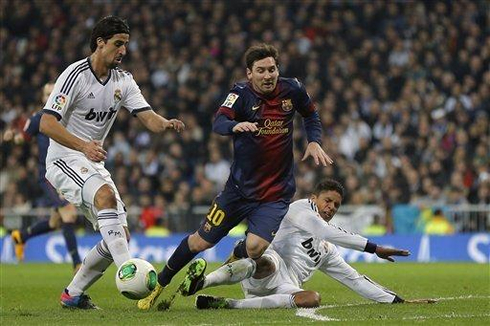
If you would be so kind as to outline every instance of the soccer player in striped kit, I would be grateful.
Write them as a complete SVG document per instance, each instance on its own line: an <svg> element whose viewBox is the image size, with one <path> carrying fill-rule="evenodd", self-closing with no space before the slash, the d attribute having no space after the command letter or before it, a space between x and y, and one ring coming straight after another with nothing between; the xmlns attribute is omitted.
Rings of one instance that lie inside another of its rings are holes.
<svg viewBox="0 0 490 326"><path fill-rule="evenodd" d="M215 199L208 214L197 231L184 239L167 262L159 277L158 285L148 297L138 302L138 308L145 310L151 308L162 291L170 282L173 276L199 253L215 245L234 227L246 218L248 222L246 240L239 242L234 251L234 258L259 258L272 240L287 210L295 191L293 145L293 122L296 112L302 116L308 143L303 160L311 156L317 165L325 166L333 162L321 147L322 129L318 113L304 86L295 78L280 78L278 68L279 52L271 45L263 44L250 47L245 54L246 68L248 82L238 83L233 87L216 114L212 131L225 136L233 136L234 156L229 178L224 189Z"/></svg>
<svg viewBox="0 0 490 326"><path fill-rule="evenodd" d="M138 86L130 73L118 68L126 54L130 33L129 27L125 21L115 16L102 18L93 28L90 43L92 55L72 64L60 75L44 108L40 124L41 131L51 138L46 161L46 177L55 188L62 193L65 198L83 211L85 216L102 235L102 239L86 256L80 269L61 296L61 306L70 308L98 309L84 292L99 278L113 261L119 266L130 257L128 246L129 236L126 218L126 210L115 185L103 164L107 154L103 147L103 143L119 111L124 108L139 119L147 129L157 133L170 129L180 132L185 126L180 120L174 119L168 120L154 112L143 96Z"/></svg>

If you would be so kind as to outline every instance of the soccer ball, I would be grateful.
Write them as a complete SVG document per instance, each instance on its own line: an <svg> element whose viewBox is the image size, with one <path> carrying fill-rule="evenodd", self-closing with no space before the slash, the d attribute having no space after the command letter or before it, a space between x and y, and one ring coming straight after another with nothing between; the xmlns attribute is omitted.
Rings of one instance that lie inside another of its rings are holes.
<svg viewBox="0 0 490 326"><path fill-rule="evenodd" d="M135 300L141 299L147 297L153 290L156 286L157 282L157 274L155 268L148 262L142 259L136 258L131 258L123 263L118 269L116 275L116 284L118 289L121 294L130 299Z"/></svg>

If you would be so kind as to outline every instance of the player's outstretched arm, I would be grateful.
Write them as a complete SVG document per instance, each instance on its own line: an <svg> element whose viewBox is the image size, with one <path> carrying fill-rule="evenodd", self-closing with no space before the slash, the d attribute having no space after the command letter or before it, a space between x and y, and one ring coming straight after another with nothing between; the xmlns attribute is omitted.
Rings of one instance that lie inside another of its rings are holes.
<svg viewBox="0 0 490 326"><path fill-rule="evenodd" d="M385 259L391 262L395 261L393 257L391 256L408 256L411 254L410 251L402 249L384 247L378 245L376 248L375 254L379 257L383 259Z"/></svg>
<svg viewBox="0 0 490 326"><path fill-rule="evenodd" d="M312 156L314 160L316 165L322 164L323 166L327 166L327 164L333 164L333 161L320 145L319 143L313 141L309 143L302 159L302 161L305 161L308 157Z"/></svg>
<svg viewBox="0 0 490 326"><path fill-rule="evenodd" d="M181 121L177 119L167 119L159 115L152 110L147 110L137 114L138 119L142 122L145 127L151 131L157 133L162 132L168 129L172 129L178 132L182 132L185 128L185 124Z"/></svg>
<svg viewBox="0 0 490 326"><path fill-rule="evenodd" d="M88 142L83 140L72 134L62 125L58 121L54 115L48 114L42 114L40 125L40 131L60 144L67 147L84 153L87 158L95 162L99 162L106 159L106 152L98 141L93 140Z"/></svg>

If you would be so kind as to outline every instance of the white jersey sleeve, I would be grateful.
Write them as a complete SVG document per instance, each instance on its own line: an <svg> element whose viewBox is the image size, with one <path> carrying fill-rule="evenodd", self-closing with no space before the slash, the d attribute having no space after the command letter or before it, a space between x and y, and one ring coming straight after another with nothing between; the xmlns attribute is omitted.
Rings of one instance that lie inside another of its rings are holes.
<svg viewBox="0 0 490 326"><path fill-rule="evenodd" d="M52 114L60 121L75 101L78 93L79 83L81 79L80 77L85 71L90 69L89 64L86 59L75 62L68 67L67 67L58 78L55 83L53 90L50 95L48 100L43 108L44 112Z"/></svg>
<svg viewBox="0 0 490 326"><path fill-rule="evenodd" d="M127 88L124 96L122 100L122 106L126 108L131 114L135 115L139 112L145 111L147 110L151 110L151 107L145 99L139 87L131 75L130 82L127 83Z"/></svg>
<svg viewBox="0 0 490 326"><path fill-rule="evenodd" d="M317 211L315 204L308 200L305 200L301 202L298 201L296 205L292 204L286 216L289 222L294 225L299 229L303 230L321 239L343 247L361 251L365 249L368 239L356 234L347 231L341 228L331 224L323 220Z"/></svg>
<svg viewBox="0 0 490 326"><path fill-rule="evenodd" d="M331 247L325 259L318 269L324 273L335 279L360 295L367 299L382 303L392 303L395 298L396 294L373 281L366 276L359 274L356 270L346 263L334 246Z"/></svg>

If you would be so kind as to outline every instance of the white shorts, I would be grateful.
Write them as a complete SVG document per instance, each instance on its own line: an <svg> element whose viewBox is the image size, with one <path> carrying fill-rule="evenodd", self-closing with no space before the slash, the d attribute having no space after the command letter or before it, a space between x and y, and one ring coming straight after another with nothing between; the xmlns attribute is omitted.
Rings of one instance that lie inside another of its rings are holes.
<svg viewBox="0 0 490 326"><path fill-rule="evenodd" d="M275 250L268 248L262 256L270 259L275 266L275 272L267 277L260 279L256 279L252 277L246 279L241 282L242 289L246 298L261 297L276 294L291 294L303 291L298 282L293 279L283 260Z"/></svg>
<svg viewBox="0 0 490 326"><path fill-rule="evenodd" d="M127 226L127 220L125 207L109 172L105 168L103 163L96 163L89 160L83 155L70 155L65 157L53 160L52 162L47 163L46 178L58 191L64 198L82 210L85 216L92 224L96 231L98 228L97 211L94 204L94 197L99 188L105 184L110 185L114 190L117 201L117 207L119 220L123 226Z"/></svg>

